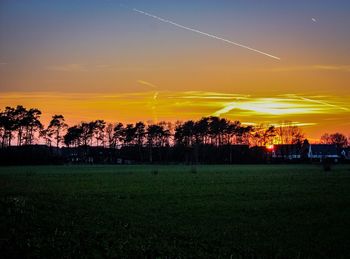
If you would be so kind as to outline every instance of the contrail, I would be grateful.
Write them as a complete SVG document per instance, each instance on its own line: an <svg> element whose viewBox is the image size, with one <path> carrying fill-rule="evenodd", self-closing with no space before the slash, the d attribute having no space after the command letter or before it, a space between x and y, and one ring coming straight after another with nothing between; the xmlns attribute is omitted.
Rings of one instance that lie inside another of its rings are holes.
<svg viewBox="0 0 350 259"><path fill-rule="evenodd" d="M232 45L235 45L258 53L269 57L275 59L280 60L280 58L267 53L250 47L245 45L228 40L211 34L207 33L188 27L182 25L166 19L157 16L140 10L133 8L132 10L139 13L150 17L156 19L165 23L168 23L177 27L180 28L194 32L208 37L223 41Z"/></svg>
<svg viewBox="0 0 350 259"><path fill-rule="evenodd" d="M348 108L337 105L332 104L325 101L316 100L310 99L305 97L292 94L293 95L289 95L289 96L293 96L299 98L299 99L315 103L322 104L326 106L333 107L333 108L337 108L341 109L345 111L350 111Z"/></svg>

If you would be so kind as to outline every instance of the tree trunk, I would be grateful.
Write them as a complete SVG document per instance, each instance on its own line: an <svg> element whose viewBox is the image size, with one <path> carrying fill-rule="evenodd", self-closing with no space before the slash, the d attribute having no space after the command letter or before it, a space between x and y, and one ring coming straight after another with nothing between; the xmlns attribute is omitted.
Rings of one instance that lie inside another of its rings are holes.
<svg viewBox="0 0 350 259"><path fill-rule="evenodd" d="M152 147L152 145L150 142L149 149L149 162L152 163L153 163Z"/></svg>
<svg viewBox="0 0 350 259"><path fill-rule="evenodd" d="M59 145L59 131L57 131L56 134L56 146L58 149Z"/></svg>

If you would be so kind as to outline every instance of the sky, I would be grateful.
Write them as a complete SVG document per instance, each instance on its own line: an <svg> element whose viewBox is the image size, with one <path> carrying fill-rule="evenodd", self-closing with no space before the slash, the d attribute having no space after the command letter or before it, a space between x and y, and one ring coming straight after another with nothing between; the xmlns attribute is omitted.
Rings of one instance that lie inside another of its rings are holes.
<svg viewBox="0 0 350 259"><path fill-rule="evenodd" d="M124 122L198 119L204 116L220 116L246 123L261 123L277 125L285 121L290 121L302 127L308 137L316 139L324 133L339 131L350 136L350 2L345 0L293 1L267 0L195 0L191 1L173 0L123 1L108 0L0 0L0 108L21 104L42 109L44 122L55 114L64 114L70 124L96 119L104 119L110 122ZM246 46L250 49L228 43L230 42Z"/></svg>

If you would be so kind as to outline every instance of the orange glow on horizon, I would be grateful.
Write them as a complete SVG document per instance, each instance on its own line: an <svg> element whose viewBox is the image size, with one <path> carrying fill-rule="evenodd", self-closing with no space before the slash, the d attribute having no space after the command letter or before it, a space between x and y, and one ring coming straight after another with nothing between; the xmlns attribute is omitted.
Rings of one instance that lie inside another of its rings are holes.
<svg viewBox="0 0 350 259"><path fill-rule="evenodd" d="M134 93L54 93L44 92L22 93L1 93L0 107L22 105L28 108L35 107L43 111L42 120L45 125L53 114L63 114L70 125L89 120L100 119L113 123L117 122L134 123L141 120L147 122L171 121L197 119L206 116L220 116L232 120L238 120L245 124L267 124L277 126L285 121L289 121L298 126L302 127L309 138L317 139L325 132L331 132L340 131L347 135L349 130L350 104L346 102L349 97L289 95L279 95L270 97L211 92L201 92L197 91L185 92L169 92L155 90L151 91Z"/></svg>
<svg viewBox="0 0 350 259"><path fill-rule="evenodd" d="M268 150L272 152L274 149L274 145L267 145L266 147Z"/></svg>

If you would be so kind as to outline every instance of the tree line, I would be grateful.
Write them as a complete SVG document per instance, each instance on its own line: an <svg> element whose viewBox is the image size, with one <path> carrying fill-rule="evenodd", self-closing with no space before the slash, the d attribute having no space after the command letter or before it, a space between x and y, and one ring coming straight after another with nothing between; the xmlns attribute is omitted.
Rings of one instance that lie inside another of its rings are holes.
<svg viewBox="0 0 350 259"><path fill-rule="evenodd" d="M245 125L240 122L217 117L204 117L198 120L190 120L183 122L165 122L146 124L141 121L134 124L113 123L107 123L103 120L96 120L88 122L82 122L76 125L68 126L63 115L54 115L46 128L41 122L40 118L42 114L40 110L35 108L28 109L20 105L15 107L6 107L0 114L0 139L1 147L16 145L30 145L41 139L49 146L59 147L63 145L68 147L91 146L107 147L116 149L129 146L138 147L141 154L141 148L148 147L150 150L155 147L167 147L171 146L196 147L200 145L210 145L215 146L236 145L265 146L275 144L292 144L301 143L305 140L305 136L301 129L288 121L278 126L266 125ZM321 143L334 144L343 147L348 145L348 140L346 136L340 133L325 134L320 138Z"/></svg>

